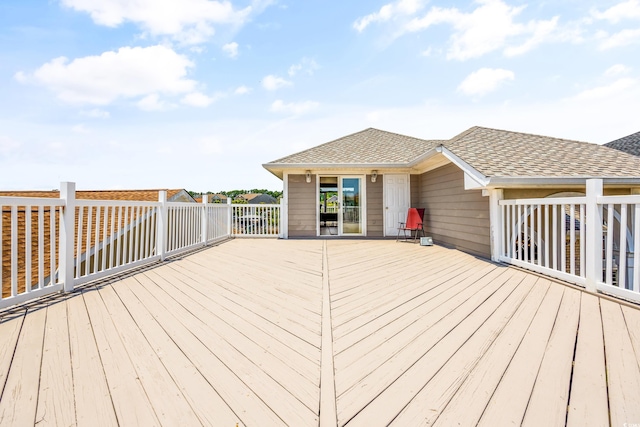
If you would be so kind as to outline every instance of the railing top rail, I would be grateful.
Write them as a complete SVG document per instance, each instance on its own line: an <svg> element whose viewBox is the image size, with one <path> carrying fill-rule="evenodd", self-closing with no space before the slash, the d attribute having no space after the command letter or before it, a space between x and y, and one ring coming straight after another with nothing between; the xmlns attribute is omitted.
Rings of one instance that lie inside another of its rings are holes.
<svg viewBox="0 0 640 427"><path fill-rule="evenodd" d="M640 195L624 195L622 196L601 196L597 197L597 203L600 204L640 204Z"/></svg>
<svg viewBox="0 0 640 427"><path fill-rule="evenodd" d="M88 206L112 206L116 207L121 206L150 206L148 207L160 206L159 202L137 201L132 201L110 200L94 200L80 199L76 199L76 205L85 207Z"/></svg>
<svg viewBox="0 0 640 427"><path fill-rule="evenodd" d="M555 205L578 204L586 204L586 197L583 196L581 197L543 198L522 199L518 199L500 200L498 204L502 205Z"/></svg>
<svg viewBox="0 0 640 427"><path fill-rule="evenodd" d="M62 199L56 198L42 198L20 197L0 197L0 205L5 206L64 206L66 202Z"/></svg>

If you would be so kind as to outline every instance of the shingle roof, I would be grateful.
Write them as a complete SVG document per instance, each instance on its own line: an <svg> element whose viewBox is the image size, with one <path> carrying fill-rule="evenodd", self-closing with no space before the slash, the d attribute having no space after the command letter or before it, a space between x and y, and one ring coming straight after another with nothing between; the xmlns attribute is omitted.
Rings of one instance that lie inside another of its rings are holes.
<svg viewBox="0 0 640 427"><path fill-rule="evenodd" d="M635 133L616 140L615 140L603 145L635 156L640 156L640 131Z"/></svg>
<svg viewBox="0 0 640 427"><path fill-rule="evenodd" d="M485 176L516 177L640 177L640 159L597 144L523 133L479 127L473 127L443 144L448 149Z"/></svg>
<svg viewBox="0 0 640 427"><path fill-rule="evenodd" d="M443 142L438 140L425 140L371 128L364 130L268 163L271 164L386 164L407 163Z"/></svg>
<svg viewBox="0 0 640 427"><path fill-rule="evenodd" d="M540 177L544 178L583 177L640 178L640 158L596 144L524 133L480 127L473 127L449 140L424 140L370 128L265 164L266 169L293 167L297 165L374 165L389 164L389 166L407 167L421 156L439 146L443 146L486 177Z"/></svg>

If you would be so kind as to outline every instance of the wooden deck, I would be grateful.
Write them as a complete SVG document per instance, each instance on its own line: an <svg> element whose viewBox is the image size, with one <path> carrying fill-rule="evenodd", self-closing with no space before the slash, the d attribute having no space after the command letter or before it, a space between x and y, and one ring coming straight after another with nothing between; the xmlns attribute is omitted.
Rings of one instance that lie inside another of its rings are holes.
<svg viewBox="0 0 640 427"><path fill-rule="evenodd" d="M493 264L454 250L385 241L343 240L236 240L124 277L2 315L0 326L0 425L121 426L183 425L320 426L520 425L535 426L640 426L640 309L590 294L513 268Z"/></svg>

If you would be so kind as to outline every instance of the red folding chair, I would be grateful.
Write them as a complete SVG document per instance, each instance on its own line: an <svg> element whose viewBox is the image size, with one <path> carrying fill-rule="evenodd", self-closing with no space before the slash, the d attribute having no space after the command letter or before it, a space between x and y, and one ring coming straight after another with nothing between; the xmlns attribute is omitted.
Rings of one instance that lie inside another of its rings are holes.
<svg viewBox="0 0 640 427"><path fill-rule="evenodd" d="M420 231L424 237L425 235L424 226L423 222L425 209L423 208L409 208L406 221L399 224L398 230L397 241L399 241L400 234L402 230L404 241L408 241L408 237L413 238L414 244L417 240L418 234ZM409 231L409 236L407 236L407 231Z"/></svg>

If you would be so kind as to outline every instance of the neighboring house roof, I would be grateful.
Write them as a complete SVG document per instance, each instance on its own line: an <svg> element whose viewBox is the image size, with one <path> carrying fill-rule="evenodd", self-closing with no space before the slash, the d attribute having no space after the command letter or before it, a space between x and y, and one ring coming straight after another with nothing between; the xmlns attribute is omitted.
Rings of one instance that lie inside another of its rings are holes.
<svg viewBox="0 0 640 427"><path fill-rule="evenodd" d="M423 140L371 128L268 163L263 166L279 177L285 169L301 168L346 167L369 167L376 170L385 167L414 168L422 162L438 156L448 159L476 178L479 184L486 185L491 178L524 179L575 178L598 177L605 178L640 179L640 158L616 151L600 145L551 137L480 127L473 127L449 140Z"/></svg>
<svg viewBox="0 0 640 427"><path fill-rule="evenodd" d="M636 156L640 156L640 132L635 133L605 144L604 146L618 150Z"/></svg>
<svg viewBox="0 0 640 427"><path fill-rule="evenodd" d="M118 190L76 191L76 199L91 200L112 200L135 201L158 201L159 191L167 191L167 201L174 202L178 201L183 202L196 202L185 189L153 189L151 190ZM0 191L0 197L21 197L44 198L59 198L60 191L56 190L51 191Z"/></svg>
<svg viewBox="0 0 640 427"><path fill-rule="evenodd" d="M235 197L236 200L240 199L245 200L249 203L254 204L258 204L263 203L270 204L277 203L277 199L272 196L267 194L257 193L248 193L244 194L240 194Z"/></svg>

